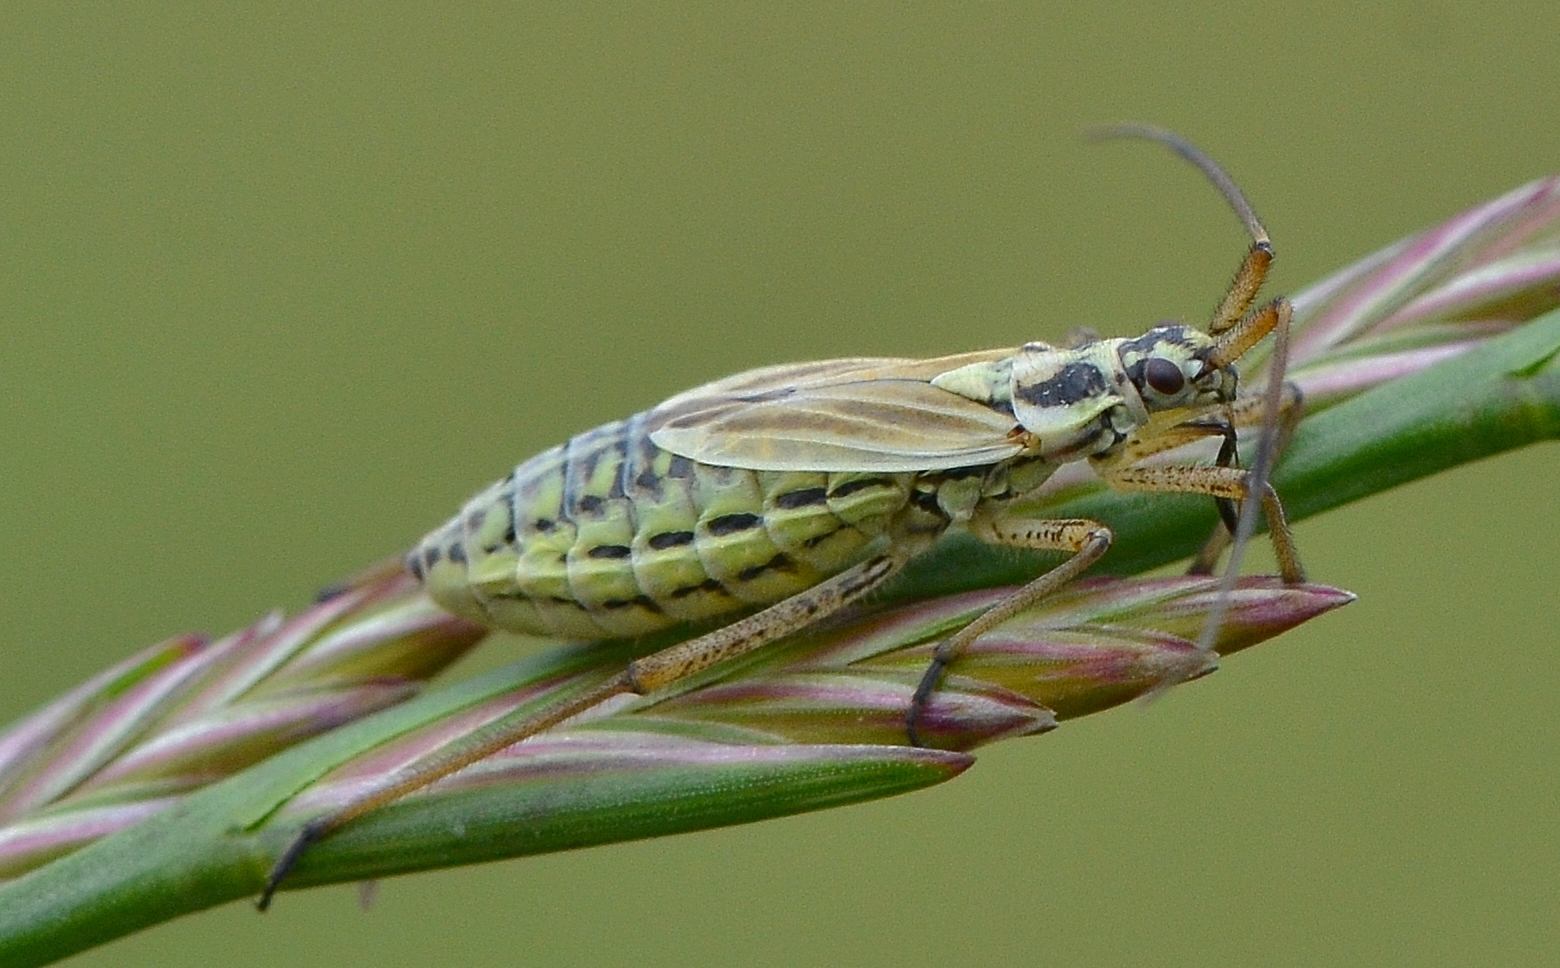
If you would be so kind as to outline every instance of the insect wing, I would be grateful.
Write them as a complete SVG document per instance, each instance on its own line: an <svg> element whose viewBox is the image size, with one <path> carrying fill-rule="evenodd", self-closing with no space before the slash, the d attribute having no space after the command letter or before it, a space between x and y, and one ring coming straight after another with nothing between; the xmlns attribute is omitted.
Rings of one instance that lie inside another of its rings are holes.
<svg viewBox="0 0 1560 968"><path fill-rule="evenodd" d="M775 395L816 387L885 379L906 379L928 381L941 373L973 363L999 360L1014 353L1012 348L972 352L929 359L857 357L775 365L748 370L689 390L670 398L653 409L652 415L668 418L734 400L753 402Z"/></svg>
<svg viewBox="0 0 1560 968"><path fill-rule="evenodd" d="M672 452L705 463L756 470L875 471L890 473L935 470L994 462L1016 455L1020 449L1009 436L1017 424L1010 414L929 384L931 377L976 362L1000 359L1012 351L1000 350L930 360L856 359L773 367L738 375L673 398L650 413L651 442Z"/></svg>

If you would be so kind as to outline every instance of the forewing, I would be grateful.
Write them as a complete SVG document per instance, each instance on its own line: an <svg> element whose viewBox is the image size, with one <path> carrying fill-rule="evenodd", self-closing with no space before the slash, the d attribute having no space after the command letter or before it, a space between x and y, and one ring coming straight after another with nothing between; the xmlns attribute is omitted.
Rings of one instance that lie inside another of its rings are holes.
<svg viewBox="0 0 1560 968"><path fill-rule="evenodd" d="M974 362L999 359L1011 351L988 351L933 360L854 359L769 368L738 375L673 398L650 413L651 442L672 452L705 463L759 470L778 470L914 472L990 463L1017 455L1019 448L1008 435L1017 425L1011 415L929 384L935 375Z"/></svg>
<svg viewBox="0 0 1560 968"><path fill-rule="evenodd" d="M830 385L837 385L881 379L904 379L928 381L940 373L976 362L996 360L1014 354L1014 349L997 349L926 359L859 357L775 365L748 370L689 390L668 399L653 409L654 414L676 414L693 411L735 400L754 401L774 394Z"/></svg>

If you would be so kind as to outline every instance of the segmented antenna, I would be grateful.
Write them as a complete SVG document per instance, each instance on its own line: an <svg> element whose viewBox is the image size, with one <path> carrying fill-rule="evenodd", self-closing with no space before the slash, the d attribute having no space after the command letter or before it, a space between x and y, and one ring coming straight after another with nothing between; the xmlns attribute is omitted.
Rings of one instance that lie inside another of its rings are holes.
<svg viewBox="0 0 1560 968"><path fill-rule="evenodd" d="M1270 242L1268 234L1247 198L1231 176L1209 156L1194 145L1174 132L1157 126L1134 122L1122 122L1113 124L1095 126L1085 130L1085 139L1092 142L1121 139L1141 139L1154 141L1167 147L1198 168L1220 192L1246 227L1255 244L1264 245Z"/></svg>
<svg viewBox="0 0 1560 968"><path fill-rule="evenodd" d="M1256 526L1261 496L1268 490L1272 467L1276 460L1276 436L1281 413L1289 345L1288 314L1284 313L1274 331L1274 343L1258 447L1246 479L1247 497L1242 503L1234 532L1229 558L1214 605L1210 610L1196 646L1201 653L1211 652L1228 610L1229 601L1238 580L1241 562ZM1089 128L1085 134L1086 140L1143 139L1162 144L1198 168L1224 197L1251 235L1254 249L1261 249L1272 257L1271 239L1247 198L1229 174L1208 155L1174 132L1149 124L1126 122ZM1254 291L1246 297L1247 302L1256 295Z"/></svg>

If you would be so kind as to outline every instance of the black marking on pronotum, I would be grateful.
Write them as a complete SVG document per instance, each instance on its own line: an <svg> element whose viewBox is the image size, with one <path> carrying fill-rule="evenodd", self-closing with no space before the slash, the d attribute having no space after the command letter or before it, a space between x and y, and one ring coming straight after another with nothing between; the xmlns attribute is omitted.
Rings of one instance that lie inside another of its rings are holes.
<svg viewBox="0 0 1560 968"><path fill-rule="evenodd" d="M1015 394L1023 401L1037 407L1054 408L1071 406L1104 393L1107 386L1104 375L1095 364L1079 361L1066 364L1054 377L1015 387Z"/></svg>
<svg viewBox="0 0 1560 968"><path fill-rule="evenodd" d="M680 599L701 591L727 593L724 587L717 579L710 578L699 584L681 587L672 591L670 597Z"/></svg>
<svg viewBox="0 0 1560 968"><path fill-rule="evenodd" d="M626 559L631 557L632 549L625 545L601 545L590 549L587 555L593 559Z"/></svg>
<svg viewBox="0 0 1560 968"><path fill-rule="evenodd" d="M656 534L647 539L647 545L653 550L660 551L693 543L696 535L691 531L670 531Z"/></svg>
<svg viewBox="0 0 1560 968"><path fill-rule="evenodd" d="M762 526L763 520L760 515L749 513L733 513L711 518L705 527L712 536L721 537L756 528Z"/></svg>
<svg viewBox="0 0 1560 968"><path fill-rule="evenodd" d="M828 495L827 489L821 486L801 489L784 493L775 497L774 502L775 507L780 509L789 510L815 505L821 505L827 503Z"/></svg>
<svg viewBox="0 0 1560 968"><path fill-rule="evenodd" d="M783 553L778 553L767 562L742 569L737 576L740 581L750 581L771 570L788 571L794 568L793 562Z"/></svg>
<svg viewBox="0 0 1560 968"><path fill-rule="evenodd" d="M845 482L838 485L828 494L828 498L833 499L843 498L867 489L881 487L892 487L894 482L885 478L865 478Z"/></svg>
<svg viewBox="0 0 1560 968"><path fill-rule="evenodd" d="M687 478L692 476L694 466L692 460L683 456L674 454L670 460L666 476L672 478Z"/></svg>

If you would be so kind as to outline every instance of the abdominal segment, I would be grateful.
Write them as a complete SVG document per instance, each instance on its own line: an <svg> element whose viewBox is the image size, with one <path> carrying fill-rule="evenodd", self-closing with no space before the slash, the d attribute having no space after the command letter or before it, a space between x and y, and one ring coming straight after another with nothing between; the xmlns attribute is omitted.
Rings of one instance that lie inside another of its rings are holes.
<svg viewBox="0 0 1560 968"><path fill-rule="evenodd" d="M905 474L755 471L702 464L657 448L640 429L643 415L591 430L520 465L512 474L473 498L459 514L423 539L406 561L439 605L479 623L521 633L581 639L627 637L780 601L854 564L910 504L917 476Z"/></svg>

